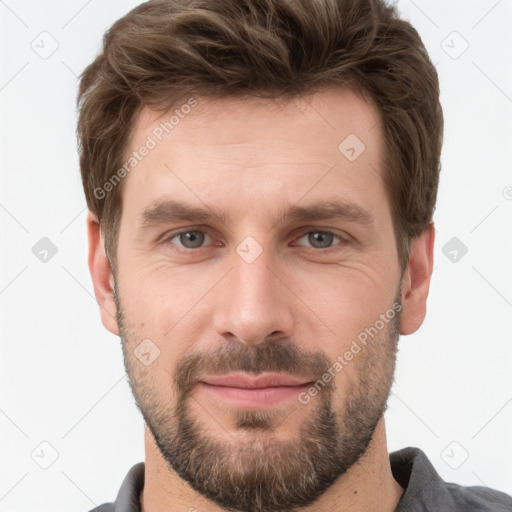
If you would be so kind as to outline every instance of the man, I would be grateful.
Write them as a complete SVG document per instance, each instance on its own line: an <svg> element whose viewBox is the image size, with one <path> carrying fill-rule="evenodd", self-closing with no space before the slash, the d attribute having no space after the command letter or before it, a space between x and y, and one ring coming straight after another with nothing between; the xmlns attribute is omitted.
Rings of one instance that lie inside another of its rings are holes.
<svg viewBox="0 0 512 512"><path fill-rule="evenodd" d="M437 74L416 31L383 1L307 0L161 0L144 3L115 23L105 36L103 51L82 74L79 95L80 166L88 205L89 265L104 326L121 337L125 365L136 403L145 421L145 461L130 469L114 503L101 505L95 511L247 511L512 511L512 498L501 491L443 482L421 449L410 447L388 454L383 416L393 381L398 338L416 331L424 321L433 261L434 229L432 219L438 187L443 126Z"/></svg>

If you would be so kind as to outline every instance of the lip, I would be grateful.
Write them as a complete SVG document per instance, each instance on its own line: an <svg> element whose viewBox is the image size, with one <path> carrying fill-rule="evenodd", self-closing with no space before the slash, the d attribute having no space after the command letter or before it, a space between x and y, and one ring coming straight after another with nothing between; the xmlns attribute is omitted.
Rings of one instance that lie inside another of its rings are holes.
<svg viewBox="0 0 512 512"><path fill-rule="evenodd" d="M238 388L251 389L287 386L299 386L310 383L310 381L282 373L267 373L256 376L251 376L245 373L234 373L232 374L213 376L207 376L200 379L200 382L211 385L220 386L225 386Z"/></svg>
<svg viewBox="0 0 512 512"><path fill-rule="evenodd" d="M310 386L313 382L283 374L266 374L255 377L251 377L246 374L232 374L228 375L205 377L198 382L198 388L215 400L219 400L238 407L263 408L293 399L298 399L298 395Z"/></svg>

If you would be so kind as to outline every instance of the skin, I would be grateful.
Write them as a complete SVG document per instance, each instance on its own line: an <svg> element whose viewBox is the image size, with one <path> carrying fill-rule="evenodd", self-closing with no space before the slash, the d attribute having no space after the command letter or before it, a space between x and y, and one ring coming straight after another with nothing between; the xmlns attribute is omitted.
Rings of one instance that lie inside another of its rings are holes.
<svg viewBox="0 0 512 512"><path fill-rule="evenodd" d="M381 175L384 150L381 122L377 107L348 88L326 88L283 105L267 100L196 98L199 104L125 178L118 252L118 275L114 277L104 250L104 240L95 214L88 213L89 266L104 326L122 339L125 364L136 402L145 420L145 486L140 498L142 511L160 512L165 510L218 512L222 510L271 511L394 511L404 491L391 475L383 414L392 384L398 336L414 333L424 321L433 262L434 225L413 242L406 271L399 268L390 209ZM401 309L335 376L326 387L305 405L294 399L259 410L243 409L212 398L194 381L195 377L241 369L281 371L317 379L349 349L359 335L399 302ZM343 219L277 222L276 215L292 205L305 205L330 199L353 202L373 213L374 223L366 225ZM230 221L168 222L141 230L140 213L156 200L168 198L229 213ZM130 152L141 146L164 116L144 109L136 122L130 144ZM350 162L337 147L350 134L355 134L367 146L357 159ZM252 263L246 263L236 248L250 235L263 251ZM134 352L146 338L161 352L150 365L143 365ZM200 249L186 247L187 240L174 235L179 228L206 234ZM336 234L322 249L309 234L327 231ZM199 465L187 473L187 462Z"/></svg>

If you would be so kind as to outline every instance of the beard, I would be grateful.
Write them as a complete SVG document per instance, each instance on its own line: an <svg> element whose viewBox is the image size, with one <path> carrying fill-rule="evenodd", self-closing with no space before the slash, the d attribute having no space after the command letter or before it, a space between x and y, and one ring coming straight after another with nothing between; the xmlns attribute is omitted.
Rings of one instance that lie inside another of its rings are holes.
<svg viewBox="0 0 512 512"><path fill-rule="evenodd" d="M169 469L189 484L194 490L228 511L259 512L290 511L310 505L366 454L377 425L387 408L387 402L393 382L400 323L401 309L348 363L354 370L345 381L342 396L336 394L338 375L323 386L316 397L307 404L297 403L291 411L289 407L271 407L262 409L222 408L221 404L200 404L193 394L198 376L240 371L255 374L268 371L284 372L319 382L333 364L323 353L299 351L296 344L286 341L267 340L253 346L231 340L211 351L188 354L179 361L172 376L177 398L173 405L167 396L159 396L155 383L157 361L150 367L142 366L132 351L143 337L128 328L116 284L114 294L125 366L135 401ZM297 435L285 437L276 435L277 428L293 414L301 414ZM212 428L222 424L228 417L232 434L213 433ZM197 418L197 412L201 408L208 412L210 421ZM400 304L401 282L394 303ZM215 421L220 410L223 420Z"/></svg>

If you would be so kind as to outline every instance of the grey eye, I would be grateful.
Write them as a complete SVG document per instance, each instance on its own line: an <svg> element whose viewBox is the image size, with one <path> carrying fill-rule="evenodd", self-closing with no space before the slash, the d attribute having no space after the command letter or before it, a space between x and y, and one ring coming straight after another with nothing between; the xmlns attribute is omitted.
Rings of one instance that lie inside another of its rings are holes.
<svg viewBox="0 0 512 512"><path fill-rule="evenodd" d="M306 238L308 243L314 248L321 249L329 248L332 244L334 239L343 240L333 233L326 231L311 231L304 234L299 240Z"/></svg>
<svg viewBox="0 0 512 512"><path fill-rule="evenodd" d="M201 247L204 242L206 234L204 232L197 230L190 230L188 231L183 231L174 235L170 240L171 241L178 237L179 245L180 245L188 249L193 249Z"/></svg>

